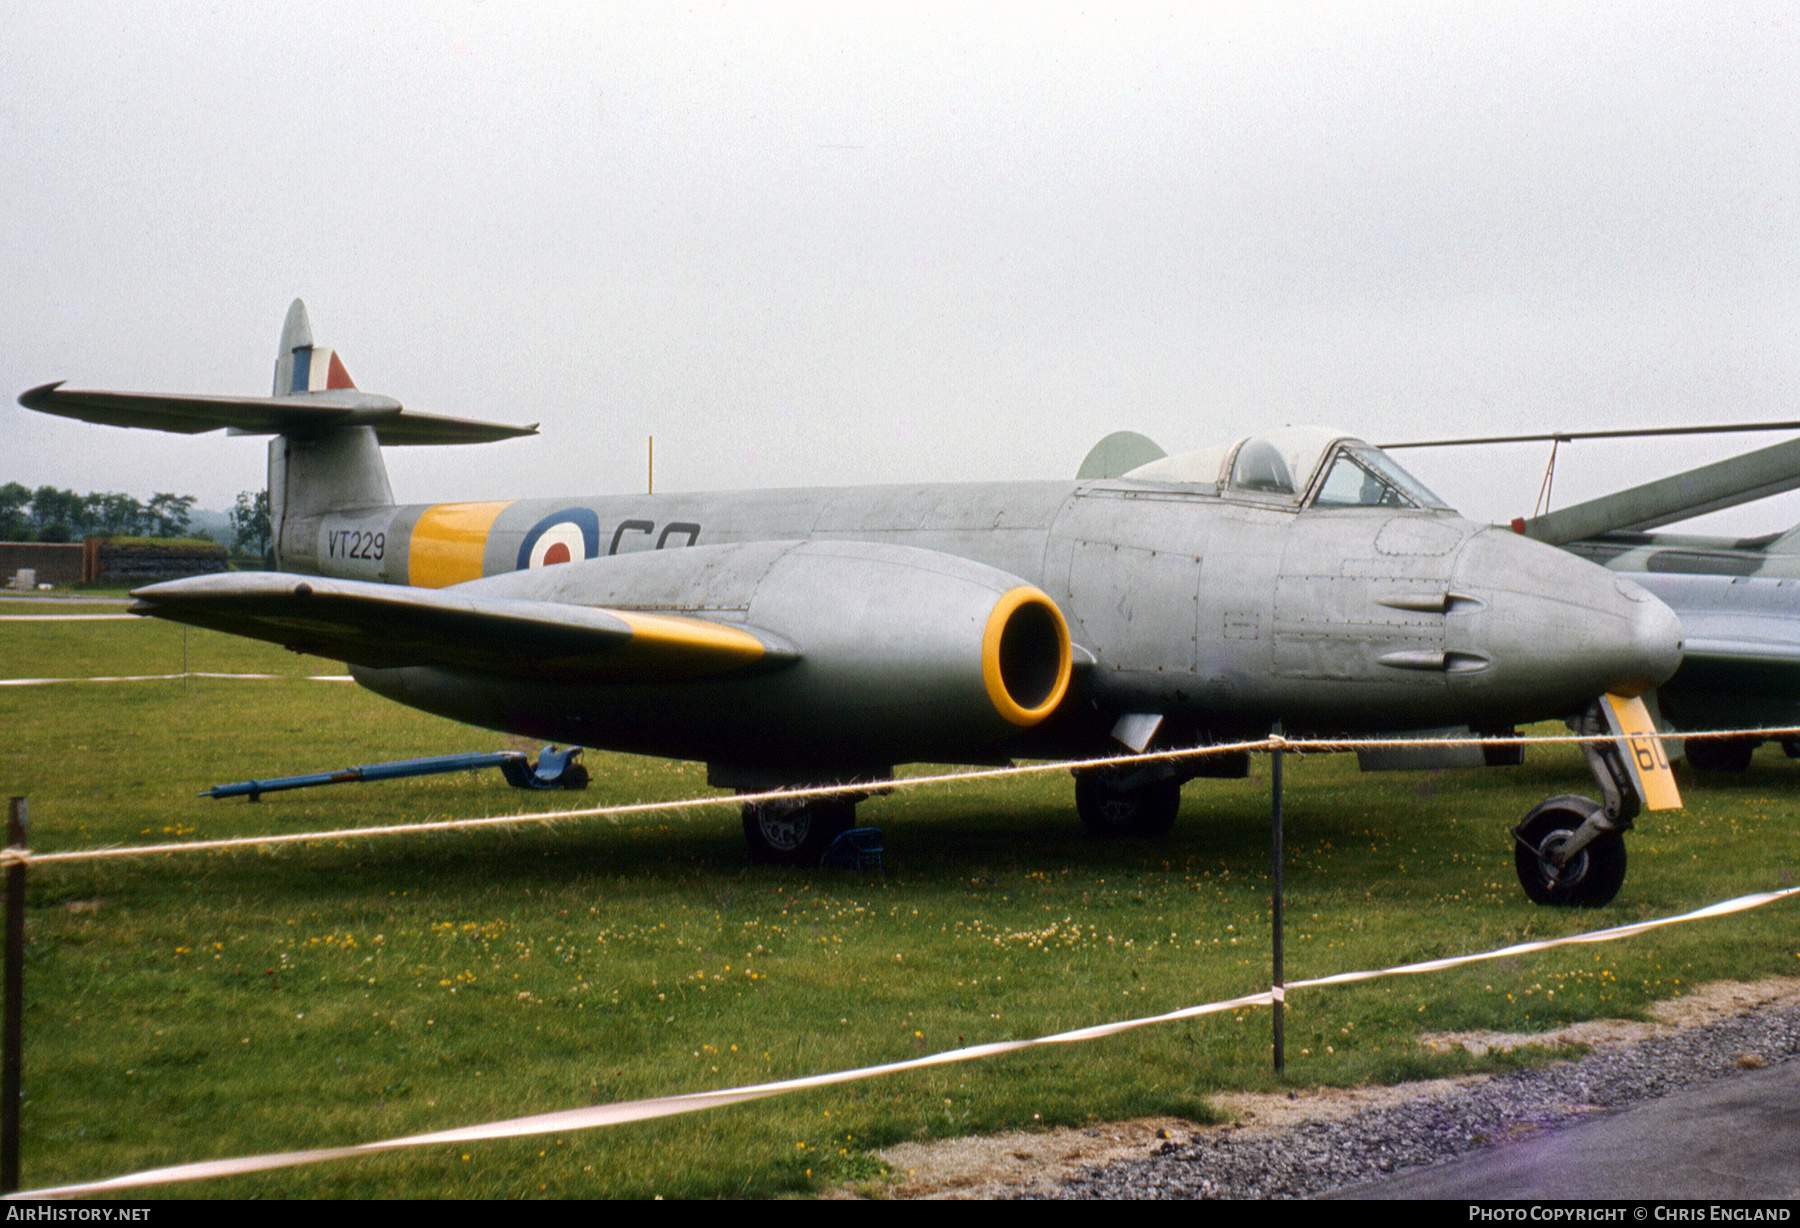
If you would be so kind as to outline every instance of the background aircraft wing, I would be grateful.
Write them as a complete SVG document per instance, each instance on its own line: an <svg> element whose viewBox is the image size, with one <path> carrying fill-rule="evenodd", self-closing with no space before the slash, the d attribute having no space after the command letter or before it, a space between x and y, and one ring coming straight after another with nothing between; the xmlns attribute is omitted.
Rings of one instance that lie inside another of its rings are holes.
<svg viewBox="0 0 1800 1228"><path fill-rule="evenodd" d="M1800 440L1791 440L1537 516L1514 520L1513 528L1524 535L1555 545L1564 545L1618 531L1642 531L1800 488ZM1384 443L1382 450L1413 448L1600 439L1797 430L1800 420L1753 423L1709 424ZM1555 448L1550 465L1554 472Z"/></svg>
<svg viewBox="0 0 1800 1228"><path fill-rule="evenodd" d="M100 424L195 434L226 428L238 434L309 434L341 426L366 425L373 426L382 445L475 443L536 434L536 427L506 425L452 417L405 412L400 401L350 388L268 397L211 397L66 389L59 384L47 384L20 395L20 404L33 410Z"/></svg>
<svg viewBox="0 0 1800 1228"><path fill-rule="evenodd" d="M759 630L691 617L617 611L548 602L466 596L446 591L271 573L237 573L190 578L135 590L134 612L277 643L290 649L372 668L431 666L514 680L622 683L683 681L760 668L778 668L798 660L799 652L784 639Z"/></svg>
<svg viewBox="0 0 1800 1228"><path fill-rule="evenodd" d="M1527 536L1558 545L1593 538L1608 532L1649 530L1699 515L1751 502L1800 487L1800 440L1790 440L1524 520L1517 528Z"/></svg>
<svg viewBox="0 0 1800 1228"><path fill-rule="evenodd" d="M1800 581L1789 579L1651 572L1632 574L1632 580L1678 611L1682 623L1684 662L1704 658L1793 665L1800 671Z"/></svg>
<svg viewBox="0 0 1800 1228"><path fill-rule="evenodd" d="M1800 688L1800 580L1771 578L1670 573L1634 573L1632 579L1676 609L1682 622L1684 656L1679 672L1661 691L1664 712L1687 728L1738 727L1792 724L1794 697Z"/></svg>

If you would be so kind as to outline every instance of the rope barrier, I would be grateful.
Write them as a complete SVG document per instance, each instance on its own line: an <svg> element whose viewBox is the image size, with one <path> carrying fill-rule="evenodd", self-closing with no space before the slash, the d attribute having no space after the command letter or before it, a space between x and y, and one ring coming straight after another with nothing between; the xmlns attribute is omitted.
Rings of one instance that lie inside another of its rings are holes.
<svg viewBox="0 0 1800 1228"><path fill-rule="evenodd" d="M1204 757L1238 752L1335 753L1353 750L1425 747L1599 743L1613 741L1612 736L1567 734L1484 738L1305 739L1271 735L1249 741L1076 760L1025 764L997 768L739 794L718 794L666 801L425 822L46 853L10 848L0 849L0 866L17 861L41 865L366 838L552 824L583 818L615 818L774 801L788 801L853 794L875 794L969 781L983 781ZM1664 741L1674 738L1800 737L1800 727L1657 734Z"/></svg>
<svg viewBox="0 0 1800 1228"><path fill-rule="evenodd" d="M223 673L191 671L186 673L128 676L55 677L34 678L0 679L0 686L27 686L85 682L94 683L182 680L191 678L245 680L290 680L336 682L355 681L350 675L288 675L245 673Z"/></svg>
<svg viewBox="0 0 1800 1228"><path fill-rule="evenodd" d="M770 1083L548 1113L357 1145L186 1164L121 1176L98 1182L47 1188L14 1195L20 1198L85 1196L144 1186L251 1173L436 1144L507 1138L594 1128L685 1113L917 1069L979 1059L1047 1045L1077 1043L1154 1025L1247 1007L1284 1003L1292 990L1354 983L1395 975L1417 975L1569 945L1616 941L1657 928L1742 912L1799 894L1800 887L1718 902L1684 914L1575 935L1511 945L1491 951L1288 982L1284 987L1141 1018L1099 1025L1031 1039L965 1047L915 1059ZM1334 752L1373 748L1585 743L1611 741L1611 735L1538 735L1497 738L1292 738L1274 734L1251 741L1087 759L794 789L470 819L41 854L14 848L0 849L0 864L50 864L394 835L554 823L581 818L608 818L765 801L886 792L934 785L1179 760L1247 751ZM1799 728L1662 733L1661 738L1800 737ZM252 675L196 675L215 677L256 677Z"/></svg>
<svg viewBox="0 0 1800 1228"><path fill-rule="evenodd" d="M137 620L140 616L124 613L117 614L0 614L0 621L37 621L42 622L55 621L59 622L70 621L110 621Z"/></svg>

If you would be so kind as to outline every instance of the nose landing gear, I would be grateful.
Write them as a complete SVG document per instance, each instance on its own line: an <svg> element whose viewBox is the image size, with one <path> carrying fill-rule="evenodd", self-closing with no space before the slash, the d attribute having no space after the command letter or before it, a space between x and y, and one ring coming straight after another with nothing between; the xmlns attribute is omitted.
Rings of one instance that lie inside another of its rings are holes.
<svg viewBox="0 0 1800 1228"><path fill-rule="evenodd" d="M1515 848L1515 867L1523 890L1537 904L1598 908L1612 901L1621 887L1628 867L1623 836L1646 803L1652 810L1678 807L1681 803L1654 727L1642 701L1605 696L1570 724L1581 735L1608 740L1582 743L1582 749L1604 797L1603 803L1575 795L1557 795L1537 805L1512 830Z"/></svg>

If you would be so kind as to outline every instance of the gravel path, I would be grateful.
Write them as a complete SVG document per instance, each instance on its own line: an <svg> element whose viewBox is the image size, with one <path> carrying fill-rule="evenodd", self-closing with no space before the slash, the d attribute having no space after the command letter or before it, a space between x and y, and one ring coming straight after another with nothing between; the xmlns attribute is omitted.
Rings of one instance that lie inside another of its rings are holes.
<svg viewBox="0 0 1800 1228"><path fill-rule="evenodd" d="M1709 1082L1749 1066L1765 1066L1800 1056L1800 1005L1744 1015L1596 1052L1574 1061L1494 1076L1406 1104L1361 1111L1343 1120L1307 1122L1272 1137L1244 1137L1245 1131L1205 1132L1186 1143L1169 1142L1153 1158L1104 1166L1067 1181L1057 1198L1302 1198L1370 1181L1399 1170L1440 1163L1490 1145L1569 1123L1597 1110L1612 1110Z"/></svg>
<svg viewBox="0 0 1800 1228"><path fill-rule="evenodd" d="M1365 1091L1308 1093L1284 1104L1282 1097L1234 1098L1225 1104L1241 1121L1212 1129L1147 1123L980 1141L993 1163L945 1158L935 1169L932 1147L889 1157L897 1170L913 1174L894 1192L903 1197L1077 1199L1164 1198L1304 1198L1379 1179L1386 1174L1443 1162L1488 1146L1719 1079L1731 1073L1800 1057L1800 982L1772 981L1753 986L1719 986L1663 1007L1660 1025L1579 1024L1566 1039L1597 1045L1594 1052L1576 1060L1500 1075ZM1466 1044L1546 1043L1547 1038L1484 1037L1455 1039ZM1135 1158L1094 1163L1122 1152Z"/></svg>

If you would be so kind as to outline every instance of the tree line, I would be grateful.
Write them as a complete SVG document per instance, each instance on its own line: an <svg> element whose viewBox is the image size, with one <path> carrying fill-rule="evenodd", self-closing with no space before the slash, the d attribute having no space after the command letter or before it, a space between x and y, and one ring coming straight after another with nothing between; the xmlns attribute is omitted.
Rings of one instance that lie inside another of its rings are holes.
<svg viewBox="0 0 1800 1228"><path fill-rule="evenodd" d="M79 541L89 536L178 538L191 534L195 496L160 491L144 503L129 494L93 492L84 495L46 485L33 490L16 481L0 486L0 541L63 543ZM259 556L266 555L271 541L267 491L241 492L229 517L235 537L234 551Z"/></svg>

